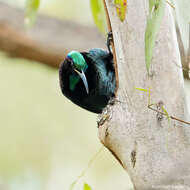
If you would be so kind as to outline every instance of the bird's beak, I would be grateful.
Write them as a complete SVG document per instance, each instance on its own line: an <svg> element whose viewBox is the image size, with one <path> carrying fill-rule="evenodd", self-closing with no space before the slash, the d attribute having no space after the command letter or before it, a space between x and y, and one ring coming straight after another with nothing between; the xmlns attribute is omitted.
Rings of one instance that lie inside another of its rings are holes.
<svg viewBox="0 0 190 190"><path fill-rule="evenodd" d="M88 83L86 77L82 69L80 73L79 71L75 69L74 69L76 73L77 71L78 76L79 75L83 82L87 93L88 95L89 93Z"/></svg>

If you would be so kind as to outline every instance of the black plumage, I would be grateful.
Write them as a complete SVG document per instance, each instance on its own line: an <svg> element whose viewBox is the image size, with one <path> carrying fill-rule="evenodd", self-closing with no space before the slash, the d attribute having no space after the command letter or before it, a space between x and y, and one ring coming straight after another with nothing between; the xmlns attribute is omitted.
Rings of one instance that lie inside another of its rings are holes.
<svg viewBox="0 0 190 190"><path fill-rule="evenodd" d="M116 87L115 74L113 62L113 57L112 53L101 49L92 49L88 52L78 52L74 51L69 54L64 61L60 66L59 72L60 86L63 94L68 98L74 103L83 108L95 113L101 113L104 107L107 105L110 98L114 97L115 89ZM83 70L86 78L80 79L82 78L78 75L82 75ZM78 60L81 62L77 65ZM86 80L87 84L84 84Z"/></svg>

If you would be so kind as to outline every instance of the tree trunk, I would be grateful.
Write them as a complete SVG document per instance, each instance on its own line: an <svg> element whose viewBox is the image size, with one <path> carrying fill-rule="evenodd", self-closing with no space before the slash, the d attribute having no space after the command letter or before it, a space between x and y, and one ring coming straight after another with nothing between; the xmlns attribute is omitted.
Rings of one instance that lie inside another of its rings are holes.
<svg viewBox="0 0 190 190"><path fill-rule="evenodd" d="M105 123L99 127L99 137L101 141L115 156L129 175L133 183L136 190L151 189L187 189L190 184L190 145L189 141L190 137L190 126L174 120L169 119L165 116L148 108L148 100L150 97L150 103L156 104L158 110L162 111L162 104L169 114L183 120L189 120L184 94L184 83L179 53L176 36L175 28L171 12L171 7L167 5L165 13L157 39L152 60L152 65L151 69L152 77L148 76L146 68L144 49L145 45L144 40L147 16L148 14L148 0L128 0L128 8L126 18L123 23L118 19L114 5L113 0L106 0L106 6L107 6L112 28L117 59L119 78L119 86L116 103L107 107L105 112L109 117ZM145 92L134 89L137 87L151 90L150 96Z"/></svg>

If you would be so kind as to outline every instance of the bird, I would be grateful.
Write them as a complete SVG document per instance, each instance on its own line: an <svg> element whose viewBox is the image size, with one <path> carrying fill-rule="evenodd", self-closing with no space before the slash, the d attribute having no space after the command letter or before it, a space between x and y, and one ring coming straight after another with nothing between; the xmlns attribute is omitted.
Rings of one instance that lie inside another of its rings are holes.
<svg viewBox="0 0 190 190"><path fill-rule="evenodd" d="M61 90L64 96L65 96L74 103L79 106L87 110L97 114L102 113L103 109L107 106L108 102L115 97L116 82L115 77L115 72L113 60L113 55L111 51L110 45L112 38L112 34L108 33L107 41L107 45L108 51L103 49L97 48L92 49L87 52L80 52L73 50L68 53L64 61L60 64L59 71L59 81Z"/></svg>

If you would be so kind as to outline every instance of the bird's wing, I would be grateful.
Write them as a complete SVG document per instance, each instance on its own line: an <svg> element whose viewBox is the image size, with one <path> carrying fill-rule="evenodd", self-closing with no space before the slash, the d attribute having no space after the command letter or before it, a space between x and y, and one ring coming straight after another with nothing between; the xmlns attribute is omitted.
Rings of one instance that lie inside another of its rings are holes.
<svg viewBox="0 0 190 190"><path fill-rule="evenodd" d="M93 48L95 49L92 49L88 52L90 55L91 56L95 59L101 59L99 58L107 56L110 54L108 52L102 49L98 48Z"/></svg>

